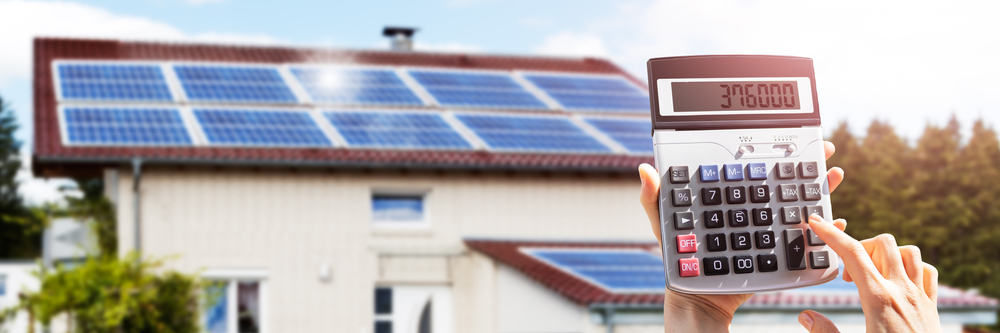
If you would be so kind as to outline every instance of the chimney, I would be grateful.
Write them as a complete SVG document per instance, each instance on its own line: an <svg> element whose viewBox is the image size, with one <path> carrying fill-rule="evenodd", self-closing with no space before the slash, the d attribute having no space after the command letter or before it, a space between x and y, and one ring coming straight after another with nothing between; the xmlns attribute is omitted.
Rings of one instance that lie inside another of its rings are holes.
<svg viewBox="0 0 1000 333"><path fill-rule="evenodd" d="M388 37L391 39L390 49L394 51L408 52L413 50L413 42L412 38L417 29L408 27L398 27L386 26L383 30L383 36Z"/></svg>

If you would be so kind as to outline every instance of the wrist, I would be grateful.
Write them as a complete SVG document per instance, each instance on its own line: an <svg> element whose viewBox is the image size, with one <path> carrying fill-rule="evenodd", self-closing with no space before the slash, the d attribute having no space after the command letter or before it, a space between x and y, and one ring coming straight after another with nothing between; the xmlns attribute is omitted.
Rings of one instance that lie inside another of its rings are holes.
<svg viewBox="0 0 1000 333"><path fill-rule="evenodd" d="M667 332L690 332L694 331L705 332L727 332L739 303L731 307L710 302L700 295L691 295L673 292L668 290L665 294L664 307L664 319Z"/></svg>

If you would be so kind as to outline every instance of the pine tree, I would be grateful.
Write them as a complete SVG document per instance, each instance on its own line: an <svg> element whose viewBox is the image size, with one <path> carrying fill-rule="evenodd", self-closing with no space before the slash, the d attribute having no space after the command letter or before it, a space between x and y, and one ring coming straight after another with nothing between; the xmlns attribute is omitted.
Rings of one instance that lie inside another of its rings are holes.
<svg viewBox="0 0 1000 333"><path fill-rule="evenodd" d="M14 134L18 127L13 111L5 103L0 97L0 258L34 258L40 254L40 246L41 218L32 211L26 208L18 192L17 174L22 165L19 155L20 143L15 139Z"/></svg>

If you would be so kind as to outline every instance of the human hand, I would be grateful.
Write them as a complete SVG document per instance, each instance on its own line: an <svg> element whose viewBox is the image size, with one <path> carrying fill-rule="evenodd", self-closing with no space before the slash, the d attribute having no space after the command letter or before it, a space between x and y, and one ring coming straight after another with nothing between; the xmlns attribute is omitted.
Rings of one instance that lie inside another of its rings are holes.
<svg viewBox="0 0 1000 333"><path fill-rule="evenodd" d="M865 315L867 332L940 332L941 328L937 308L937 270L929 264L922 262L919 248L911 245L897 247L896 241L892 235L884 234L865 240L857 241L819 216L814 215L809 218L809 227L840 256L845 264L844 280L854 281L858 289L863 311ZM799 314L799 321L810 332L827 333L840 331L829 319L815 311L807 310Z"/></svg>
<svg viewBox="0 0 1000 333"><path fill-rule="evenodd" d="M752 294L728 295L708 295L679 293L666 289L664 309L665 322L669 324L668 329L679 331L716 331L728 329L729 324L736 309L749 298ZM659 199L660 179L659 173L650 164L641 164L639 168L639 175L642 182L640 197L640 201L648 217L654 235L660 243ZM837 166L828 170L827 177L830 192L834 191L844 178L844 171ZM835 146L830 142L825 142L824 147L827 160L835 153ZM833 222L833 226L842 230L846 227L846 222L842 220ZM712 328L704 325L718 325Z"/></svg>

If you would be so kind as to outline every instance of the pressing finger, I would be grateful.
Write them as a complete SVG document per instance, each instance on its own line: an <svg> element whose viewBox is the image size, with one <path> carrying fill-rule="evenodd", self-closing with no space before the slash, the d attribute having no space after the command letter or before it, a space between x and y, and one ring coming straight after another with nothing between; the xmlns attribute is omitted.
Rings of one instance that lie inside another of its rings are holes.
<svg viewBox="0 0 1000 333"><path fill-rule="evenodd" d="M832 192L843 182L845 175L843 169L838 167L834 167L829 170L827 174L829 191Z"/></svg>
<svg viewBox="0 0 1000 333"><path fill-rule="evenodd" d="M923 263L923 289L930 299L936 303L938 294L938 273L937 269L933 266L927 263Z"/></svg>
<svg viewBox="0 0 1000 333"><path fill-rule="evenodd" d="M899 247L899 249L903 265L906 273L910 280L915 285L922 290L924 286L923 283L923 273L924 269L920 251L918 247L911 245L907 245Z"/></svg>
<svg viewBox="0 0 1000 333"><path fill-rule="evenodd" d="M651 228L659 243L660 242L661 234L659 219L659 209L658 202L660 182L660 178L655 168L648 164L642 163L638 169L639 177L641 181L640 202L644 209L650 222Z"/></svg>
<svg viewBox="0 0 1000 333"><path fill-rule="evenodd" d="M824 147L826 159L828 159L835 153L836 149L835 145L832 142L828 141L824 141Z"/></svg>
<svg viewBox="0 0 1000 333"><path fill-rule="evenodd" d="M886 279L897 281L907 277L903 264L900 252L894 237L890 234L881 234L873 238L862 241L867 250L870 254L873 262L878 269Z"/></svg>
<svg viewBox="0 0 1000 333"><path fill-rule="evenodd" d="M831 223L824 221L823 218L817 215L812 215L809 219L809 226L816 235L826 243L835 252L841 257L845 264L845 269L856 281L860 290L869 290L868 286L881 277L871 258L862 244L837 228Z"/></svg>

